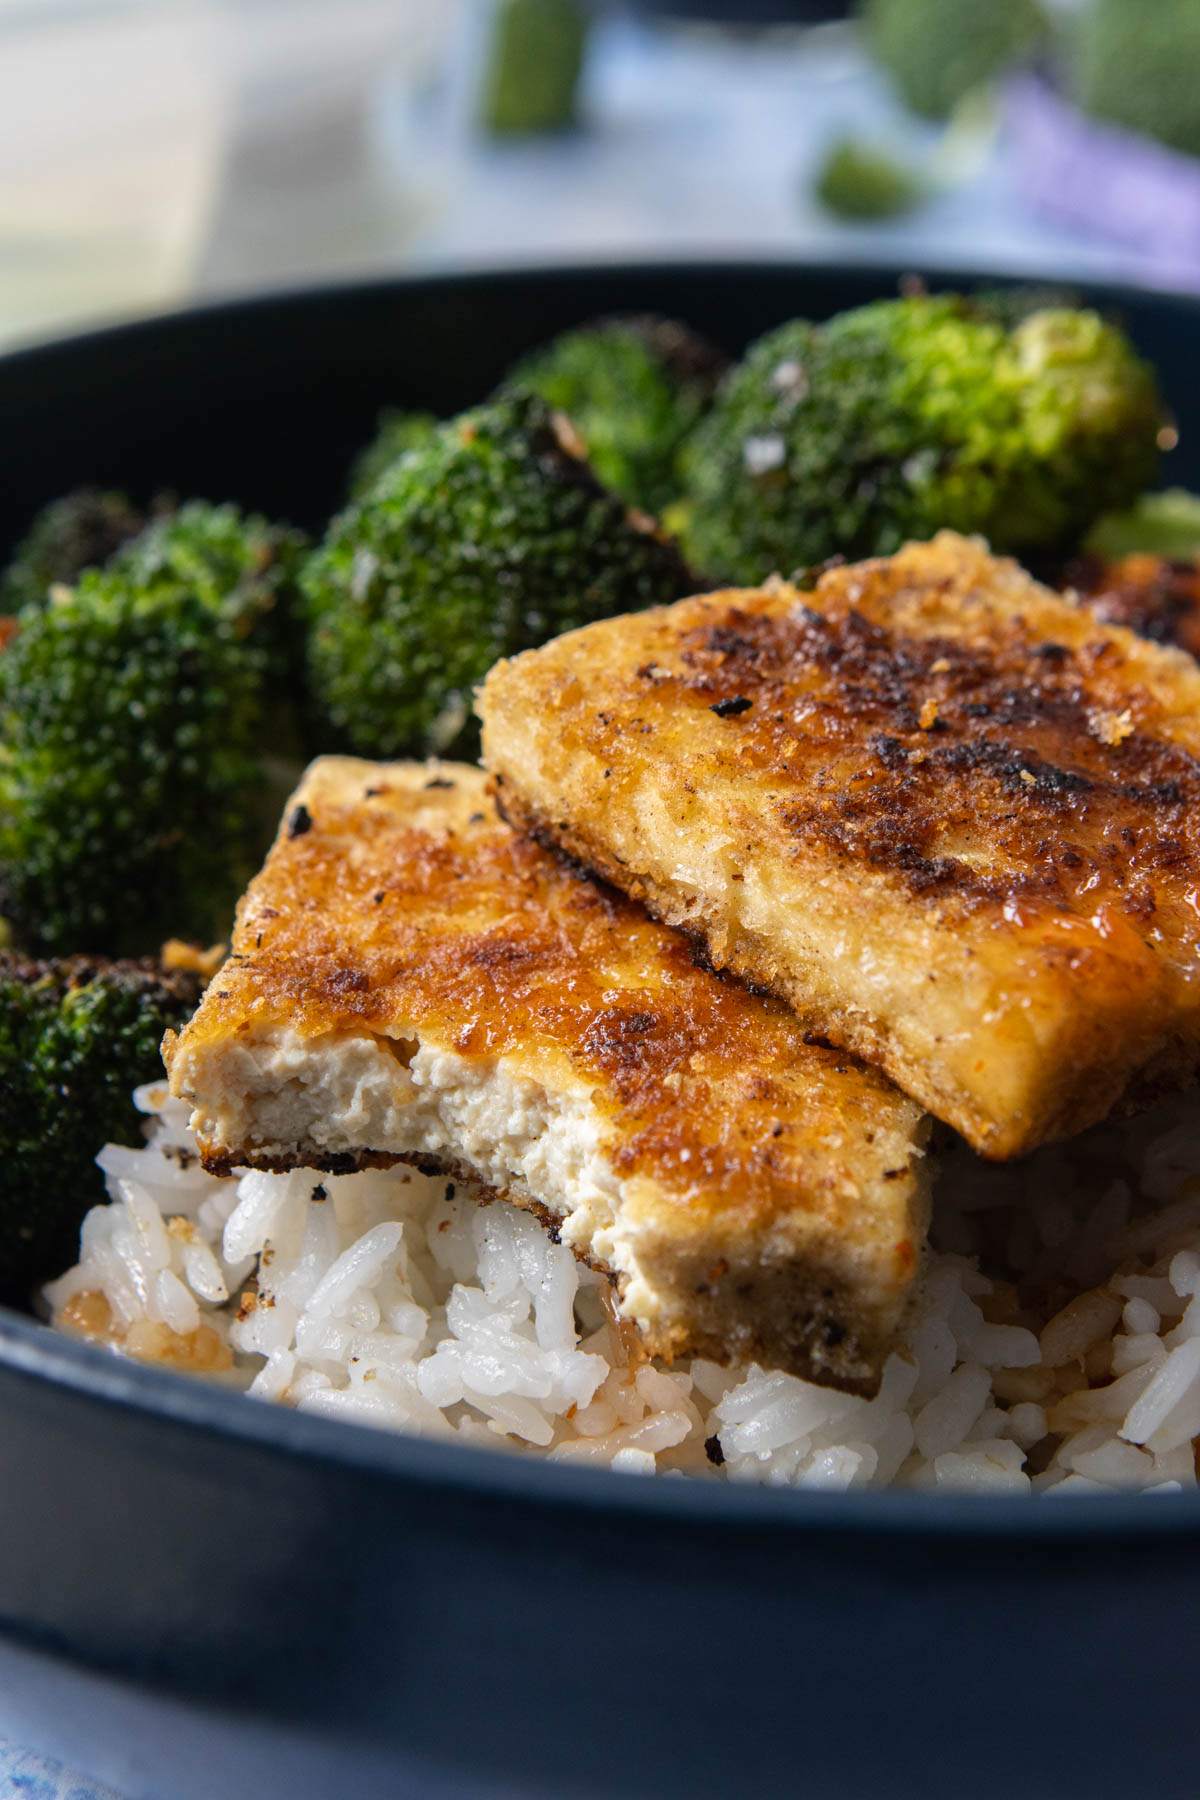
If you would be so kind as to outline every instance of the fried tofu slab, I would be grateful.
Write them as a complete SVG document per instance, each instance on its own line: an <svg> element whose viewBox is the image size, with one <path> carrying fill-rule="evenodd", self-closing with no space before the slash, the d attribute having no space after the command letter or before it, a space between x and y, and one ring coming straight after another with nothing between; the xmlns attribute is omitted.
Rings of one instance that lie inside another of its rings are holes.
<svg viewBox="0 0 1200 1800"><path fill-rule="evenodd" d="M1133 553L1111 562L1085 557L1066 572L1069 587L1088 610L1107 623L1123 625L1145 637L1163 643L1174 644L1200 659L1200 558L1180 559L1149 553Z"/></svg>
<svg viewBox="0 0 1200 1800"><path fill-rule="evenodd" d="M779 582L759 591L725 591L592 626L495 668L481 692L485 754L506 817L595 871L704 944L713 962L785 997L806 1029L883 1067L900 1086L991 1158L1007 1158L1100 1120L1135 1082L1180 1083L1196 1072L1200 1046L1200 670L1189 657L1100 622L973 541L945 534L886 559L827 571L809 592Z"/></svg>
<svg viewBox="0 0 1200 1800"><path fill-rule="evenodd" d="M188 1026L165 1046L172 1092L188 1101L206 1165L334 1170L408 1160L531 1209L583 1259L613 1279L618 1307L655 1354L760 1361L824 1382L871 1393L918 1271L927 1218L921 1109L851 1057L809 1043L788 1009L698 965L690 943L512 831L495 814L480 771L458 765L381 765L330 757L313 764L290 804L266 864L240 905L232 952Z"/></svg>

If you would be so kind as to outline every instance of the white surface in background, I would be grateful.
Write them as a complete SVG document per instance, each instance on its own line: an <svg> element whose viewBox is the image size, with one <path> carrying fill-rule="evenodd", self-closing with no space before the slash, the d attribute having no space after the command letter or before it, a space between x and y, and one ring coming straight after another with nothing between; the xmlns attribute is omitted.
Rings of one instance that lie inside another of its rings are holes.
<svg viewBox="0 0 1200 1800"><path fill-rule="evenodd" d="M57 4L39 16L10 4L0 16L0 327L6 335L45 334L78 315L160 305L180 290L216 179L222 130L219 85L213 78L213 19L207 7L174 6L83 12Z"/></svg>
<svg viewBox="0 0 1200 1800"><path fill-rule="evenodd" d="M471 137L457 116L448 147L434 107L429 109L427 140L444 160L452 202L416 244L417 253L449 262L629 251L717 249L896 260L917 266L939 262L1098 277L1138 274L1139 261L1104 241L1032 218L1010 179L1002 138L964 184L939 195L912 215L882 225L848 225L833 219L811 198L811 180L830 141L849 130L921 160L940 135L905 112L863 56L849 27L730 36L702 28L654 30L617 17L596 34L585 96L588 130L558 139L495 145ZM403 117L399 96L393 96L393 115Z"/></svg>
<svg viewBox="0 0 1200 1800"><path fill-rule="evenodd" d="M361 208L365 170L352 152L370 88L382 63L407 69L439 36L454 7L450 0L0 0L0 339L49 336L69 323L162 308L199 287L214 230L229 226L228 195L245 181L239 159L249 146L266 165L255 216L234 237L235 256L221 284L246 286L326 267ZM355 241L361 260L373 260L381 221ZM395 248L393 212L381 220L384 249ZM279 237L286 238L291 262L280 268Z"/></svg>

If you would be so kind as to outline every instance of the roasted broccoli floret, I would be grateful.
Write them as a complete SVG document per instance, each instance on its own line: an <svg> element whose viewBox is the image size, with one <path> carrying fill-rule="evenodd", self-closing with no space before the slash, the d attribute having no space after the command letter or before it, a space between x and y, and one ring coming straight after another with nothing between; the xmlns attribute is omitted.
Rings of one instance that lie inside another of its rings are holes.
<svg viewBox="0 0 1200 1800"><path fill-rule="evenodd" d="M568 415L586 445L588 458L600 480L632 504L657 514L679 497L679 453L683 442L706 411L727 359L683 324L655 316L633 316L606 320L566 333L518 363L507 386L530 389Z"/></svg>
<svg viewBox="0 0 1200 1800"><path fill-rule="evenodd" d="M165 1030L182 1025L198 1001L202 982L193 974L166 971L153 963L110 962L79 957L56 962L36 962L0 954L0 1294L24 1297L36 1281L55 1275L75 1259L80 1221L88 1208L104 1197L104 1184L94 1158L105 1141L139 1144L142 1134L131 1090L163 1073L159 1047Z"/></svg>
<svg viewBox="0 0 1200 1800"><path fill-rule="evenodd" d="M1067 285L1035 282L1016 282L1009 285L974 289L970 297L971 306L1010 331L1038 312L1079 310L1084 304L1079 291Z"/></svg>
<svg viewBox="0 0 1200 1800"><path fill-rule="evenodd" d="M471 713L473 688L494 661L592 619L680 596L692 584L676 548L646 518L631 514L596 479L564 421L535 396L521 393L447 423L426 448L401 458L364 500L335 518L324 544L307 563L302 582L310 619L308 666L312 693L336 739L366 755L463 751L478 739Z"/></svg>
<svg viewBox="0 0 1200 1800"><path fill-rule="evenodd" d="M28 604L45 604L53 586L72 583L85 568L103 565L120 547L142 530L147 521L123 493L84 488L51 502L37 514L0 580L0 613L15 614Z"/></svg>
<svg viewBox="0 0 1200 1800"><path fill-rule="evenodd" d="M842 137L829 147L815 177L813 193L822 206L837 217L849 220L873 220L897 217L913 209L925 195L925 186L913 170L886 151L854 138Z"/></svg>
<svg viewBox="0 0 1200 1800"><path fill-rule="evenodd" d="M823 326L795 321L759 340L725 382L716 404L688 446L685 544L693 562L712 577L753 581L841 554L854 557L894 551L907 538L926 538L942 526L986 535L998 551L1030 552L1074 545L1100 512L1128 503L1154 475L1162 412L1153 376L1120 332L1089 311L1037 311L1008 331L982 308L952 295L878 302L838 316Z"/></svg>
<svg viewBox="0 0 1200 1800"><path fill-rule="evenodd" d="M1086 112L1121 127L1145 135L1186 154L1200 157L1200 6L1193 0L1093 0L1075 22L1069 41L1073 50L1071 83L1075 99Z"/></svg>
<svg viewBox="0 0 1200 1800"><path fill-rule="evenodd" d="M255 863L262 842L260 752L278 650L271 634L277 587L259 571L227 588L206 564L190 562L177 538L169 550L143 541L106 569L89 571L45 608L26 608L0 661L0 911L26 946L39 951L144 952L171 934L211 939L227 929L233 902Z"/></svg>
<svg viewBox="0 0 1200 1800"><path fill-rule="evenodd" d="M528 134L562 130L575 122L578 86L583 66L589 20L581 0L500 0L493 13L489 54L481 95L480 116L486 129L498 135Z"/></svg>
<svg viewBox="0 0 1200 1800"><path fill-rule="evenodd" d="M427 443L437 429L439 421L434 415L426 412L385 409L379 416L375 435L353 462L347 484L347 497L352 501L365 497L383 473L404 453Z"/></svg>
<svg viewBox="0 0 1200 1800"><path fill-rule="evenodd" d="M1200 496L1176 488L1144 496L1126 512L1107 515L1096 522L1088 536L1085 547L1092 554L1107 559L1116 559L1135 554L1150 554L1161 557L1191 560L1200 557Z"/></svg>
<svg viewBox="0 0 1200 1800"><path fill-rule="evenodd" d="M1037 0L865 0L863 14L869 45L907 105L921 116L945 120L968 93L1004 73L1010 66L1035 50L1048 32L1047 20Z"/></svg>
<svg viewBox="0 0 1200 1800"><path fill-rule="evenodd" d="M256 637L273 647L277 674L286 674L294 626L291 604L306 543L302 533L231 505L192 501L155 520L114 554L107 565L144 598L188 592L210 609L253 622Z"/></svg>

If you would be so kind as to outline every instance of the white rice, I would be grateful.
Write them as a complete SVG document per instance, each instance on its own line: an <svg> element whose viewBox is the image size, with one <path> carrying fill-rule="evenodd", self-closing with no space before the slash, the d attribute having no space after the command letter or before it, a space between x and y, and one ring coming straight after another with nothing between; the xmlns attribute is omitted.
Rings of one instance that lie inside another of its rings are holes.
<svg viewBox="0 0 1200 1800"><path fill-rule="evenodd" d="M216 1179L199 1168L183 1107L155 1085L135 1096L149 1123L143 1148L108 1146L98 1156L112 1197L85 1217L79 1263L45 1291L54 1322L143 1359L189 1370L308 1411L639 1473L659 1471L837 1489L893 1486L1007 1493L1168 1492L1195 1485L1200 1416L1200 1103L1192 1099L999 1170L955 1149L945 1157L938 1188L935 1247L909 1327L872 1401L844 1395L756 1366L630 1364L605 1306L608 1289L526 1215L503 1203L481 1206L451 1184L405 1169L332 1177L303 1172Z"/></svg>

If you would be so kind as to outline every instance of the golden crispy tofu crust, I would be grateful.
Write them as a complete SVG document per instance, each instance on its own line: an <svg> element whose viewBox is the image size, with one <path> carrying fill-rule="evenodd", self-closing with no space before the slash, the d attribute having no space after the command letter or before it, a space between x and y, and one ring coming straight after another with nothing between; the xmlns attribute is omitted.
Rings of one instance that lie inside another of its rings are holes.
<svg viewBox="0 0 1200 1800"><path fill-rule="evenodd" d="M165 1047L173 1092L189 1101L208 1166L351 1168L403 1160L446 1171L534 1210L584 1259L608 1273L653 1354L761 1361L821 1381L872 1392L917 1274L927 1219L920 1110L879 1074L840 1052L809 1043L789 1009L699 965L692 944L510 830L495 814L479 770L451 764L383 765L330 757L314 764L288 807L273 851L240 905L232 952L188 1027ZM434 1090L453 1108L461 1092L486 1097L503 1081L505 1133L538 1108L547 1121L536 1165L476 1140L484 1127L440 1127L430 1111ZM582 1142L594 1143L607 1199L576 1168Z"/></svg>
<svg viewBox="0 0 1200 1800"><path fill-rule="evenodd" d="M481 692L485 754L506 817L576 858L706 945L713 962L787 998L806 1028L881 1065L898 1084L990 1157L1009 1157L1100 1120L1145 1069L1180 1082L1195 1074L1200 1048L1200 671L1190 658L1104 624L972 541L945 533L894 557L827 571L809 593L778 582L760 591L724 591L592 626L495 668Z"/></svg>

